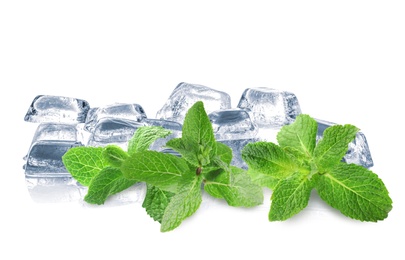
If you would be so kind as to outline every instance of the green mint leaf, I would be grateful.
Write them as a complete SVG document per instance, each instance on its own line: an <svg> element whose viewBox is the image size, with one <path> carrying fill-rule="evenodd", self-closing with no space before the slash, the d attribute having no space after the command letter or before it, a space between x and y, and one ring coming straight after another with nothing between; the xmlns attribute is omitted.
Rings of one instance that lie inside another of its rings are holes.
<svg viewBox="0 0 405 260"><path fill-rule="evenodd" d="M310 196L311 191L313 187L313 183L305 176L299 173L293 175L280 181L274 190L271 199L272 199L271 206L269 214L269 221L282 221L287 219L298 213L307 206Z"/></svg>
<svg viewBox="0 0 405 260"><path fill-rule="evenodd" d="M217 152L216 151L216 156L217 156L224 162L228 165L230 165L233 156L232 149L228 146L220 142L216 142Z"/></svg>
<svg viewBox="0 0 405 260"><path fill-rule="evenodd" d="M196 153L199 161L199 166L204 166L208 164L210 160L209 159L215 155L217 151L217 146L214 135L211 123L207 114L204 108L203 102L198 101L189 109L185 117L182 130L182 139L187 143L192 144L193 148L191 152Z"/></svg>
<svg viewBox="0 0 405 260"><path fill-rule="evenodd" d="M182 134L182 138L188 141L206 146L212 148L213 151L216 146L216 143L211 123L207 114L204 108L203 102L198 101L189 109L185 117L183 125Z"/></svg>
<svg viewBox="0 0 405 260"><path fill-rule="evenodd" d="M199 152L197 147L199 146L190 142L188 142L184 139L180 138L173 138L166 143L166 146L178 152L187 162L196 167L200 167L200 164L198 156Z"/></svg>
<svg viewBox="0 0 405 260"><path fill-rule="evenodd" d="M321 198L331 206L337 209L345 215L351 218L363 221L370 221L374 222L385 219L392 208L392 201L384 184L375 173L359 165L340 163L326 173L321 175L315 175L316 179L315 188Z"/></svg>
<svg viewBox="0 0 405 260"><path fill-rule="evenodd" d="M104 204L108 197L112 195L120 192L130 187L136 183L136 181L126 179L119 168L111 167L109 166L102 169L99 174L94 177L90 183L87 194L84 198L85 201L92 204Z"/></svg>
<svg viewBox="0 0 405 260"><path fill-rule="evenodd" d="M168 192L160 189L154 186L147 184L147 190L145 198L143 202L142 207L146 209L147 214L160 223L162 222L163 215L165 211L167 206L174 195L174 193Z"/></svg>
<svg viewBox="0 0 405 260"><path fill-rule="evenodd" d="M295 120L292 124L282 127L277 135L277 140L281 148L287 149L293 153L298 157L311 158L316 144L317 122L309 116L304 114L299 114Z"/></svg>
<svg viewBox="0 0 405 260"><path fill-rule="evenodd" d="M135 131L134 136L129 140L128 145L128 152L130 155L134 153L144 151L149 149L150 145L154 143L157 139L166 137L172 132L159 126L145 126L139 128Z"/></svg>
<svg viewBox="0 0 405 260"><path fill-rule="evenodd" d="M120 167L123 161L129 157L128 153L124 151L121 147L114 145L108 145L104 148L103 153L105 159L109 165L116 167Z"/></svg>
<svg viewBox="0 0 405 260"><path fill-rule="evenodd" d="M251 178L252 181L258 185L262 187L266 187L272 189L273 191L281 179L270 175L266 174L264 174L261 172L248 168L247 172Z"/></svg>
<svg viewBox="0 0 405 260"><path fill-rule="evenodd" d="M93 178L104 168L109 165L108 164L103 154L103 147L74 147L70 149L63 155L62 160L66 168L75 180L76 179L81 185L88 186Z"/></svg>
<svg viewBox="0 0 405 260"><path fill-rule="evenodd" d="M228 175L228 179L231 171L230 164L232 160L232 149L223 143L217 142L217 154L211 158L211 160L210 164L203 168L203 172L205 180L212 180L217 177L219 173L226 174Z"/></svg>
<svg viewBox="0 0 405 260"><path fill-rule="evenodd" d="M255 175L254 179L268 179L267 176L271 179L281 179L286 178L296 172L297 168L297 162L292 159L284 150L277 145L273 143L267 142L257 142L246 145L242 151L242 158L247 164L249 168L249 173ZM260 183L268 183L267 180ZM257 176L259 175L265 175L263 176Z"/></svg>
<svg viewBox="0 0 405 260"><path fill-rule="evenodd" d="M223 169L228 172L230 171L229 164L223 161L222 160L219 156L213 156L215 157L211 158L211 162L208 166L207 168L210 167L213 169L217 168L222 169Z"/></svg>
<svg viewBox="0 0 405 260"><path fill-rule="evenodd" d="M263 192L261 187L253 183L250 178L246 171L240 168L232 166L231 169L230 175L224 171L220 174L212 181L206 181L204 188L207 193L214 197L219 198L223 198L227 201L228 205L236 207L251 207L259 205L263 203Z"/></svg>
<svg viewBox="0 0 405 260"><path fill-rule="evenodd" d="M323 134L323 138L319 141L314 151L314 154L316 161L317 166L322 170L328 169L339 163L348 150L348 146L351 141L353 141L359 129L352 125L335 125L325 129Z"/></svg>
<svg viewBox="0 0 405 260"><path fill-rule="evenodd" d="M173 230L181 224L183 220L187 218L196 212L200 205L202 201L202 195L201 188L202 180L201 175L195 175L191 180L191 182L189 181L180 186L178 193L172 197L166 209L162 218L161 227L161 231L165 232Z"/></svg>
<svg viewBox="0 0 405 260"><path fill-rule="evenodd" d="M185 160L171 154L167 154L154 151L145 151L141 152L135 153L122 163L121 169L125 177L129 179L147 183L155 186L163 190L176 193L177 192L178 184L182 176L186 174L190 174L190 168Z"/></svg>

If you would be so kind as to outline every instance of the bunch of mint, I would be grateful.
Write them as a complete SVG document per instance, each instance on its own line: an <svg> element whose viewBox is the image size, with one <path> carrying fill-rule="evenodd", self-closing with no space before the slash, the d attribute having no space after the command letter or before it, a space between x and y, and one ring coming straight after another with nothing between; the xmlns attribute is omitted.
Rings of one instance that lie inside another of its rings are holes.
<svg viewBox="0 0 405 260"><path fill-rule="evenodd" d="M149 146L157 139L166 137L170 132L160 127L140 127L129 142L127 151L122 150L119 146L109 145L105 147L79 147L71 148L62 158L66 168L77 181L88 188L88 192L84 199L87 203L103 204L109 196L124 190L138 182L145 182L147 186L147 192L142 206L153 219L161 223L161 232L172 230L179 226L183 220L195 213L201 204L203 189L213 197L223 199L231 206L239 207L252 207L262 204L263 200L262 188L253 182L245 170L230 165L232 158L232 150L227 146L215 140L213 130L207 114L201 101L192 106L187 113L183 124L182 137L168 141L166 146L178 152L181 156L149 150Z"/></svg>
<svg viewBox="0 0 405 260"><path fill-rule="evenodd" d="M376 221L385 219L392 208L392 201L384 184L375 173L359 165L342 163L341 158L346 154L349 144L355 137L358 130L354 125L335 125L326 129L321 140L316 144L317 122L308 115L300 114L292 124L282 127L277 136L278 145L270 142L260 142L248 144L242 151L242 157L249 167L248 171L254 182L262 186L273 190L269 215L269 221L275 221L286 220L299 212L307 206L311 192L314 188L321 198L331 206L337 209L346 216L363 221Z"/></svg>
<svg viewBox="0 0 405 260"><path fill-rule="evenodd" d="M317 122L309 116L302 114L297 117L294 123L282 127L277 136L278 145L270 142L249 143L242 151L242 157L248 166L248 171L231 165L232 151L229 147L215 140L211 123L201 100L190 108L184 120L181 138L170 139L165 145L180 155L149 150L150 145L158 139L168 136L171 132L161 127L149 126L138 128L129 142L127 152L115 145L109 145L105 147L72 147L62 158L66 168L77 181L88 188L88 192L84 199L87 203L102 204L112 195L122 191L139 182L146 182L147 192L142 206L153 219L161 223L161 232L173 230L181 224L183 220L195 213L201 204L203 190L213 197L225 200L230 206L241 207L251 207L263 204L263 186L273 190L269 221L286 220L299 212L307 206L312 189L315 189L323 200L349 217L363 221L376 221L385 219L392 208L392 201L384 184L375 173L361 166L341 162L342 157L346 154L349 144L355 137L358 129L351 125L337 125L327 128L321 140L316 143Z"/></svg>

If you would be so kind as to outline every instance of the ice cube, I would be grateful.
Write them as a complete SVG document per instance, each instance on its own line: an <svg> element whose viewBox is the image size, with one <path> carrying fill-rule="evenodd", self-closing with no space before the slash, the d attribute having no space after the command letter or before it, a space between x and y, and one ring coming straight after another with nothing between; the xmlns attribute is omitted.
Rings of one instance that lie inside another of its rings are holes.
<svg viewBox="0 0 405 260"><path fill-rule="evenodd" d="M232 149L233 159L232 157L231 165L233 165L241 168L246 169L248 168L247 164L243 161L242 156L242 149L249 143L253 143L259 141L259 139L257 138L249 138L247 139L243 139L225 140L221 140L220 142L228 146Z"/></svg>
<svg viewBox="0 0 405 260"><path fill-rule="evenodd" d="M346 154L341 161L348 163L353 163L368 168L372 167L374 165L369 147L365 136L362 132L358 132L355 138L349 145L348 150ZM316 119L318 125L317 140L319 141L322 137L325 129L336 124L334 123L318 119Z"/></svg>
<svg viewBox="0 0 405 260"><path fill-rule="evenodd" d="M68 141L72 141L74 142L81 141L79 137L78 136L78 132L77 125L71 124L48 123L43 123L39 124L32 140L32 144L38 141L48 140L49 141L53 140Z"/></svg>
<svg viewBox="0 0 405 260"><path fill-rule="evenodd" d="M143 123L131 120L122 119L118 119L106 117L99 120L96 125L93 132L90 136L87 145L90 146L105 146L109 144L115 144L123 148L127 148L127 143L133 136L136 130L140 127L145 126L145 123Z"/></svg>
<svg viewBox="0 0 405 260"><path fill-rule="evenodd" d="M79 133L77 125L71 124L47 123L42 123L38 125L32 140L31 147L35 143L41 141L67 141L75 143L76 142L83 144L83 136ZM28 155L27 155L22 159L26 160Z"/></svg>
<svg viewBox="0 0 405 260"><path fill-rule="evenodd" d="M157 139L150 147L149 149L159 151L166 149L165 146L167 142L171 139L175 138L179 138L181 137L182 129L182 124L173 121L158 119L144 119L142 122L149 126L159 126L171 131L171 134L164 138Z"/></svg>
<svg viewBox="0 0 405 260"><path fill-rule="evenodd" d="M254 123L256 123L260 128L269 127L280 127L284 125L292 123L295 119L297 115L301 113L301 110L297 98L293 93L270 88L248 88L243 93L238 105L238 108L245 109L249 112Z"/></svg>
<svg viewBox="0 0 405 260"><path fill-rule="evenodd" d="M49 122L58 123L84 123L89 109L90 109L89 103L85 100L68 97L59 96L43 95L37 95L34 99L25 116L24 120L28 122L41 123Z"/></svg>
<svg viewBox="0 0 405 260"><path fill-rule="evenodd" d="M112 104L107 106L95 108L91 108L88 113L86 119L85 125L84 129L90 132L93 132L98 121L104 118L124 119L129 120L138 121L138 122L146 118L146 114L143 108L138 104L127 104L118 103Z"/></svg>
<svg viewBox="0 0 405 260"><path fill-rule="evenodd" d="M212 112L216 110L227 109L231 108L231 98L227 93L210 88L205 86L195 84L183 83L178 84L165 104L157 113L156 118L169 120L178 122L183 123L185 115L189 108L193 105L198 101L204 101L204 107L207 113Z"/></svg>
<svg viewBox="0 0 405 260"><path fill-rule="evenodd" d="M255 137L257 135L258 129L256 125L252 121L247 111L242 109L226 109L224 110L218 110L213 112L208 115L212 124L213 129L215 136L216 140L239 139L247 139Z"/></svg>
<svg viewBox="0 0 405 260"><path fill-rule="evenodd" d="M61 141L55 140L53 141L39 141L34 143L31 147L27 156L26 163L24 166L26 176L37 177L69 177L71 176L64 166L62 161L62 157L69 149L73 147L82 146L82 144L78 142L70 141Z"/></svg>

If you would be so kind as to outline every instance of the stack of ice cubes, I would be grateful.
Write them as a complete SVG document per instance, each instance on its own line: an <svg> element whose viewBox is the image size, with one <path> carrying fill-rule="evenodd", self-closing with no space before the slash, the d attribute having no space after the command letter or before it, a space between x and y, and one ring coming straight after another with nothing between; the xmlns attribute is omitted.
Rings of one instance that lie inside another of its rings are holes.
<svg viewBox="0 0 405 260"><path fill-rule="evenodd" d="M77 183L71 176L65 168L62 161L63 154L72 147L81 146L105 146L109 144L114 144L126 149L128 141L139 127L146 126L160 126L172 131L171 135L152 144L150 149L165 152L173 152L165 148L165 143L172 138L181 137L182 124L187 111L196 101L202 101L210 119L216 139L232 148L233 154L232 164L239 167L247 168L241 157L242 149L246 144L259 141L269 141L276 142L276 136L281 127L292 123L301 112L297 97L291 92L268 88L247 88L242 94L237 107L232 107L230 95L224 92L201 85L186 83L182 82L176 86L167 101L157 113L155 118L148 118L142 106L135 103L130 104L115 103L100 107L91 107L87 101L76 98L43 95L35 97L25 116L25 121L39 123L25 160L24 170L30 193L35 199L50 201L70 201L83 198L86 192L86 188ZM374 166L365 135L359 131L354 141L349 146L349 150L342 160L348 163L355 163L368 168ZM139 199L143 191L128 195L124 193L113 198L121 202L131 202ZM322 137L323 131L334 123L317 119L318 125L318 140Z"/></svg>

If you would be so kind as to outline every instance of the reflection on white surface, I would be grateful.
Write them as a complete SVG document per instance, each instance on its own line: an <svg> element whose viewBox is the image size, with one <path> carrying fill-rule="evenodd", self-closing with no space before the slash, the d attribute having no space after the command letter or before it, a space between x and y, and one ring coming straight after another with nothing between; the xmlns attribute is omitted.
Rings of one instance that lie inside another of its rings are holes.
<svg viewBox="0 0 405 260"><path fill-rule="evenodd" d="M88 188L79 184L78 182L71 177L51 178L39 178L26 176L25 178L28 191L32 200L38 203L62 203L71 202L83 204L84 206L91 205L84 201L84 198L87 193ZM110 196L107 200L104 205L109 206L115 206L124 205L137 202L142 202L146 192L146 186L142 183L137 183L131 187L117 194Z"/></svg>

